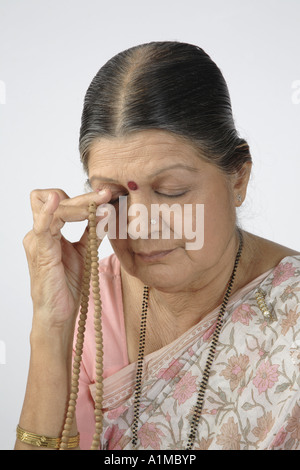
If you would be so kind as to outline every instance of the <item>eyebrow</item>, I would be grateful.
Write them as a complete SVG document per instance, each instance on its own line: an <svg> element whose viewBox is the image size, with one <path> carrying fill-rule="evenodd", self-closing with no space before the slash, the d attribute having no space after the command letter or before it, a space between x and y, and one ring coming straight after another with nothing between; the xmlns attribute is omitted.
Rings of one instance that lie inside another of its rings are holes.
<svg viewBox="0 0 300 470"><path fill-rule="evenodd" d="M192 167L188 165L182 164L178 163L180 164L175 164L165 168L160 169L150 175L151 178L156 176L161 173L172 169L179 168L187 170L193 172L199 172L199 169ZM119 184L119 182L110 178L99 176L94 176L89 179L89 183L91 184L93 180L100 180L113 183Z"/></svg>

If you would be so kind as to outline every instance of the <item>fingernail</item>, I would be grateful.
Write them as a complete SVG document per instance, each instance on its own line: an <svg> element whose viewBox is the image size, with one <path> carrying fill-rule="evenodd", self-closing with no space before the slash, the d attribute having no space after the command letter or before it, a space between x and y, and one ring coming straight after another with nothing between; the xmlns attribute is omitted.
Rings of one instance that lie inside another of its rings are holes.
<svg viewBox="0 0 300 470"><path fill-rule="evenodd" d="M45 203L45 206L48 207L51 203L53 198L53 194L51 193L49 193Z"/></svg>
<svg viewBox="0 0 300 470"><path fill-rule="evenodd" d="M42 210L46 211L46 209L47 211L50 205L51 207L52 194L53 193L49 193L45 202L43 205Z"/></svg>
<svg viewBox="0 0 300 470"><path fill-rule="evenodd" d="M103 189L97 193L100 195L104 195L106 193L106 189Z"/></svg>

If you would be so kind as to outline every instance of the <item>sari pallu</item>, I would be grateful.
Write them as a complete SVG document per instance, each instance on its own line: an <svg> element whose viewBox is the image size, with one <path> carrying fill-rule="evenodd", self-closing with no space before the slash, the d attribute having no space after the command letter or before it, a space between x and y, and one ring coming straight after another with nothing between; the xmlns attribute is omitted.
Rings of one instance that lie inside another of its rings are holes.
<svg viewBox="0 0 300 470"><path fill-rule="evenodd" d="M205 396L202 414L200 420L194 450L227 450L300 449L300 256L285 257L278 266L256 279L233 295L228 304ZM219 308L212 312L203 320L169 345L145 357L137 448L141 450L174 450L185 449L190 431L190 423L219 310ZM136 364L130 364L104 380L104 426L101 444L102 449L119 450L131 450L134 391ZM276 317L273 321L267 321L255 295L259 290L265 294L265 304ZM89 388L93 397L95 385L91 384Z"/></svg>

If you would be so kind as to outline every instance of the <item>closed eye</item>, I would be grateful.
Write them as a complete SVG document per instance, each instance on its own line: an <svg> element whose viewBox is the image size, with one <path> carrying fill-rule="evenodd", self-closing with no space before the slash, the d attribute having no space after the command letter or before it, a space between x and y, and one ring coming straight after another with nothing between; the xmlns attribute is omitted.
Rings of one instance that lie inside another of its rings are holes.
<svg viewBox="0 0 300 470"><path fill-rule="evenodd" d="M171 198L175 198L180 197L186 194L187 192L186 190L185 192L178 194L166 194L160 193L157 191L155 191L155 193L163 197ZM111 204L113 205L118 203L120 195L119 197L115 199L110 201L110 205ZM129 194L125 195L126 196Z"/></svg>
<svg viewBox="0 0 300 470"><path fill-rule="evenodd" d="M174 198L182 196L188 192L186 191L184 192L179 194L171 195L160 193L156 191L156 194L158 194L164 197Z"/></svg>

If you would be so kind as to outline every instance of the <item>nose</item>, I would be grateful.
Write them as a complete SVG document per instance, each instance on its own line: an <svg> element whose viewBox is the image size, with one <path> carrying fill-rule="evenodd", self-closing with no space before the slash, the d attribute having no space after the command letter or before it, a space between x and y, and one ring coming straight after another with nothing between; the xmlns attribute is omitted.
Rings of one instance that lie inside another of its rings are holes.
<svg viewBox="0 0 300 470"><path fill-rule="evenodd" d="M135 193L137 194L130 194L127 198L127 232L129 236L133 239L141 238L143 239L154 238L159 239L159 221L156 216L156 224L151 223L151 198Z"/></svg>
<svg viewBox="0 0 300 470"><path fill-rule="evenodd" d="M127 230L130 237L134 239L140 238L144 239L153 238L159 238L159 224L157 220L155 225L153 222L155 221L151 218L151 204L137 203L131 203L128 208L128 223ZM153 236L154 232L158 233L156 237ZM155 229L152 228L156 225Z"/></svg>

